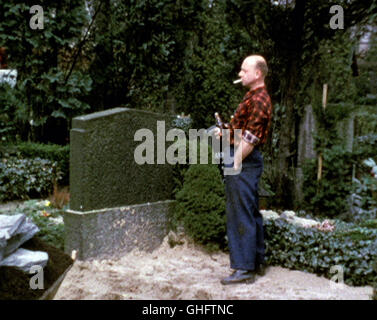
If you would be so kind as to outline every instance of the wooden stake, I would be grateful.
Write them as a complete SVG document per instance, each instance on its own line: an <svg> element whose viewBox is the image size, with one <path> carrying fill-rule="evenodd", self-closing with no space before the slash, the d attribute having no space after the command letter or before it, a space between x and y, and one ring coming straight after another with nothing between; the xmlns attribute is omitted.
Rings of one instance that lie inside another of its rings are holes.
<svg viewBox="0 0 377 320"><path fill-rule="evenodd" d="M323 157L321 153L320 153L318 157L318 165L317 180L320 181L322 177L323 161ZM328 86L329 85L325 84L324 83L323 88L322 106L325 111L326 108L327 100L327 96Z"/></svg>
<svg viewBox="0 0 377 320"><path fill-rule="evenodd" d="M317 181L320 181L322 176L322 164L323 160L321 152L318 157L318 168L317 177Z"/></svg>
<svg viewBox="0 0 377 320"><path fill-rule="evenodd" d="M324 84L323 87L323 94L322 105L324 110L326 109L327 99L328 84Z"/></svg>

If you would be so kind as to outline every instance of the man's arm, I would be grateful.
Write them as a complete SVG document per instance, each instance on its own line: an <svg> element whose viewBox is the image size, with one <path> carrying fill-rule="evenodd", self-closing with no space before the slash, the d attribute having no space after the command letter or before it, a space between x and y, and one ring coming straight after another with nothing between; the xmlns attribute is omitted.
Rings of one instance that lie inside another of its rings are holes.
<svg viewBox="0 0 377 320"><path fill-rule="evenodd" d="M237 172L241 166L242 161L253 151L254 147L254 145L245 141L243 140L245 139L241 139L240 144L236 147L235 151L234 160L234 168Z"/></svg>

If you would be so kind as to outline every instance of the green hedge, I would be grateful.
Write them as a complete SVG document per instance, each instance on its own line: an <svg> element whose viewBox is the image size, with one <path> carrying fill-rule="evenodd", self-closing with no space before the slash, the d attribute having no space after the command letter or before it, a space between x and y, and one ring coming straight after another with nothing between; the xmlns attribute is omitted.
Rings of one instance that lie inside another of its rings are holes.
<svg viewBox="0 0 377 320"><path fill-rule="evenodd" d="M287 222L282 219L265 220L266 242L266 256L267 262L271 265L278 265L286 268L306 271L330 278L335 275L330 273L330 267L337 265L342 265L344 272L344 280L346 284L356 286L371 285L377 282L377 230L373 228L363 228L355 225L347 224L338 227L338 231L330 232L325 232L310 228L301 228ZM372 227L376 222L371 222Z"/></svg>
<svg viewBox="0 0 377 320"><path fill-rule="evenodd" d="M17 144L5 146L1 148L0 153L4 156L10 155L14 155L20 158L37 158L46 159L57 163L57 168L61 173L60 178L58 182L61 185L69 185L69 145L63 146L52 144L46 144L27 142L22 142Z"/></svg>
<svg viewBox="0 0 377 320"><path fill-rule="evenodd" d="M0 162L0 201L5 201L19 199L41 198L49 195L53 190L53 183L56 176L56 163L54 163L49 160L37 158L31 159L3 158Z"/></svg>

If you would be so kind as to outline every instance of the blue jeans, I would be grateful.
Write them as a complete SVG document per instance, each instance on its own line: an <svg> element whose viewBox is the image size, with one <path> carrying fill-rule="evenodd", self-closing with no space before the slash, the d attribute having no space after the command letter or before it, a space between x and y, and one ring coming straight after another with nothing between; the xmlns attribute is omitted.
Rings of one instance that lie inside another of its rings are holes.
<svg viewBox="0 0 377 320"><path fill-rule="evenodd" d="M263 218L259 211L259 203L258 188L259 180L263 171L263 158L261 152L256 148L242 161L242 171L237 175L225 175L226 207L228 244L230 252L230 265L232 269L254 270L257 264L264 263L265 248L264 239ZM234 151L232 147L229 154L233 157Z"/></svg>

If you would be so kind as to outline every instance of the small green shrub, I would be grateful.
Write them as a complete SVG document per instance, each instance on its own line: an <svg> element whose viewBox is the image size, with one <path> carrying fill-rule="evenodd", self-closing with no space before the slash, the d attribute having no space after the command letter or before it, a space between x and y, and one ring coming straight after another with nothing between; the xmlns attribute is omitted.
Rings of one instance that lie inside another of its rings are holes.
<svg viewBox="0 0 377 320"><path fill-rule="evenodd" d="M69 145L63 146L52 144L45 144L29 142L22 142L20 143L6 146L1 148L1 152L3 156L7 156L7 153L13 155L17 156L19 158L40 158L49 160L57 163L57 167L61 174L60 175L59 184L64 185L69 185L69 156L70 158L69 149Z"/></svg>
<svg viewBox="0 0 377 320"><path fill-rule="evenodd" d="M337 265L343 266L345 283L349 285L361 286L364 285L370 285L377 281L377 234L376 230L372 230L367 231L354 226L347 232L343 228L338 232L322 232L318 230L309 228L308 229L295 226L281 219L274 220L265 220L266 240L266 254L267 262L272 265L277 265L292 269L301 270L322 275L330 279L333 275L329 272L331 267ZM357 234L366 234L366 240L354 239L353 236Z"/></svg>
<svg viewBox="0 0 377 320"><path fill-rule="evenodd" d="M356 163L352 153L348 152L339 146L336 146L330 149L325 149L323 156L323 165L322 178L318 183L317 178L317 160L308 160L304 165L303 171L304 173L304 183L303 187L304 193L304 199L306 203L306 209L313 212L316 216L325 216L333 218L345 213L348 209L346 197L351 194L352 186L352 174L353 164Z"/></svg>
<svg viewBox="0 0 377 320"><path fill-rule="evenodd" d="M347 221L360 221L368 219L372 219L376 217L376 205L377 201L373 198L373 194L377 191L377 180L369 176L369 172L363 167L362 162L370 156L371 149L370 145L366 147L359 145L353 153L344 150L341 146L335 146L330 149L325 149L323 156L323 165L322 178L318 183L317 178L317 160L310 160L306 161L303 168L304 176L304 183L303 187L305 204L303 204L306 210L312 211L315 215L324 217L337 218L341 218ZM353 177L354 173L359 179Z"/></svg>
<svg viewBox="0 0 377 320"><path fill-rule="evenodd" d="M178 163L173 166L173 174L172 178L174 183L173 193L174 197L178 191L182 189L183 185L184 175L187 170L188 170L189 166L189 158L187 150L188 150L188 145L187 141L181 141L182 145L185 145L186 153L185 157L186 159L186 163ZM192 121L190 117L184 117L180 116L172 120L172 127L176 129L183 130L187 139L189 131L192 127ZM177 142L178 138L174 141Z"/></svg>
<svg viewBox="0 0 377 320"><path fill-rule="evenodd" d="M0 163L0 201L4 201L18 199L40 198L46 196L53 191L53 182L56 178L56 163L52 162L49 160L37 158L31 159L3 158Z"/></svg>
<svg viewBox="0 0 377 320"><path fill-rule="evenodd" d="M213 159L212 149L210 145L210 137L208 140L204 139L196 138L196 148L195 150L193 142L195 139L190 142L188 130L190 129L190 122L181 118L174 121L175 128L182 129L185 133L185 139L180 139L176 138L175 143L179 143L181 147L185 149L186 153L179 162L173 166L173 179L174 185L173 194L175 198L177 194L183 187L183 183L185 174L189 168L191 164L195 164L195 158L197 163L201 163L201 153L203 153L203 156L208 163L212 165ZM207 150L207 158L204 157L204 150ZM191 143L193 145L190 147ZM196 151L196 156L194 153Z"/></svg>
<svg viewBox="0 0 377 320"><path fill-rule="evenodd" d="M195 165L191 165L185 174L183 188L176 194L177 204L174 220L177 222L182 222L186 233L195 241L205 246L209 249L213 250L225 247L226 224L225 207L225 192L220 172L217 166L212 164L206 165L199 164Z"/></svg>

